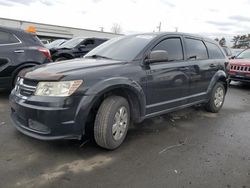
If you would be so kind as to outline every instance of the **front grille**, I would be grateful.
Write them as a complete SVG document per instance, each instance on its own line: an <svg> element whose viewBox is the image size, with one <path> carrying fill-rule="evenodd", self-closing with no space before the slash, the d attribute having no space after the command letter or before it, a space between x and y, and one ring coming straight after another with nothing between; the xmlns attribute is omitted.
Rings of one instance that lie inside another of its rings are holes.
<svg viewBox="0 0 250 188"><path fill-rule="evenodd" d="M24 97L28 97L34 95L38 82L36 81L20 78L18 78L15 89L16 89L17 95L23 96Z"/></svg>
<svg viewBox="0 0 250 188"><path fill-rule="evenodd" d="M250 66L236 65L231 65L230 67L230 71L244 72L249 73L250 73Z"/></svg>

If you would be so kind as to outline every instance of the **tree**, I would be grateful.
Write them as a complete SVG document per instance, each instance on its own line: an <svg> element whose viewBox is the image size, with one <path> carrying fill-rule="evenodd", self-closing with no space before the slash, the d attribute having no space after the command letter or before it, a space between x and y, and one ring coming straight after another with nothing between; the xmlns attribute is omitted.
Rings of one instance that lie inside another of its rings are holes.
<svg viewBox="0 0 250 188"><path fill-rule="evenodd" d="M240 39L240 35L236 35L238 36L234 36L232 40L233 44L234 49L236 47L238 42Z"/></svg>
<svg viewBox="0 0 250 188"><path fill-rule="evenodd" d="M219 42L219 38L217 38L213 39L217 42Z"/></svg>
<svg viewBox="0 0 250 188"><path fill-rule="evenodd" d="M219 42L219 43L221 46L225 46L226 45L226 41L224 37L222 37Z"/></svg>
<svg viewBox="0 0 250 188"><path fill-rule="evenodd" d="M111 29L111 33L112 32L116 34L120 34L122 32L122 28L121 27L118 23L114 23Z"/></svg>

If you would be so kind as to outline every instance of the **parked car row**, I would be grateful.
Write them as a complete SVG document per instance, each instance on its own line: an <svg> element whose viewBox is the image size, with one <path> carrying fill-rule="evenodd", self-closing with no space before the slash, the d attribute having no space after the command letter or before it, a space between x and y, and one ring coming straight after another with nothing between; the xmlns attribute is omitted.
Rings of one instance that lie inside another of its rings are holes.
<svg viewBox="0 0 250 188"><path fill-rule="evenodd" d="M88 52L99 45L108 39L90 38L74 38L67 41L63 39L57 40L51 43L44 45L42 41L33 33L27 32L23 30L3 27L0 27L0 88L5 88L10 89L14 86L17 76L22 70L38 65L40 65L54 61L58 61L75 58L82 57Z"/></svg>

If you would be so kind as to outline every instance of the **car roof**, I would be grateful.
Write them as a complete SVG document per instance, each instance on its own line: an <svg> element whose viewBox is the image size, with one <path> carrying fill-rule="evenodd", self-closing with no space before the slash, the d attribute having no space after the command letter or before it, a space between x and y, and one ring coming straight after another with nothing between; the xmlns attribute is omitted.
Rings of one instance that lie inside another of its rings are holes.
<svg viewBox="0 0 250 188"><path fill-rule="evenodd" d="M144 33L132 34L136 36L137 35L156 35L158 37L162 37L168 35L177 35L181 36L192 37L204 40L208 42L214 43L217 44L217 42L211 39L198 34L194 34L181 32L151 32L147 33Z"/></svg>
<svg viewBox="0 0 250 188"><path fill-rule="evenodd" d="M16 34L27 34L29 33L19 28L14 28L2 26L0 26L0 30L13 33Z"/></svg>

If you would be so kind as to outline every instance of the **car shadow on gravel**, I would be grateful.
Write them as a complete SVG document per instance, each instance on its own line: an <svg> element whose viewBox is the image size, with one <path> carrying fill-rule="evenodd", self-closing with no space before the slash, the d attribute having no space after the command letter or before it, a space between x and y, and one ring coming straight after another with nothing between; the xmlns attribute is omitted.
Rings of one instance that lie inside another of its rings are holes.
<svg viewBox="0 0 250 188"><path fill-rule="evenodd" d="M240 82L236 82L234 81L230 83L229 87L232 88L238 88L236 89L246 90L250 91L250 83Z"/></svg>
<svg viewBox="0 0 250 188"><path fill-rule="evenodd" d="M3 99L7 99L10 93L10 91L8 90L0 89L0 100Z"/></svg>

